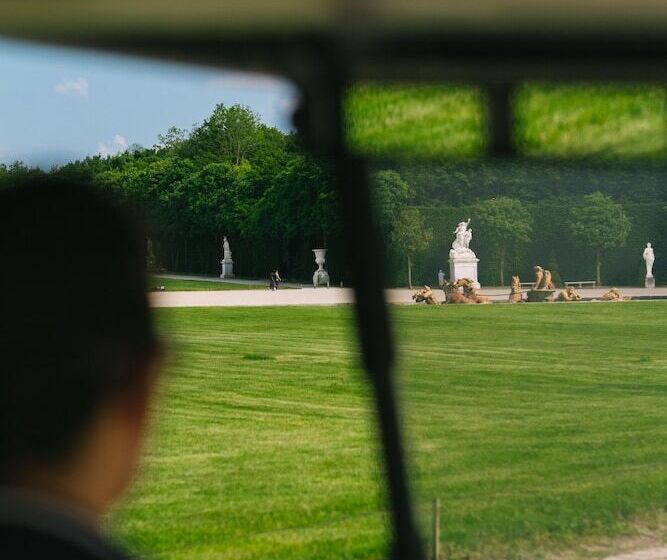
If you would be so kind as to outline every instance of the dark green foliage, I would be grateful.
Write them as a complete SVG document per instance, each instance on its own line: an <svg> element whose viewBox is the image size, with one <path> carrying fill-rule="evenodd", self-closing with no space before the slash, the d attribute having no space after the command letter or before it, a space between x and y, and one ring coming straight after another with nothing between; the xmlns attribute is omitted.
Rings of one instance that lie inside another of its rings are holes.
<svg viewBox="0 0 667 560"><path fill-rule="evenodd" d="M236 105L229 107L220 104L215 109L210 117L201 125L195 128L190 135L187 142L182 143L177 147L181 153L199 163L204 163L223 160L238 165L244 160L255 159L253 156L261 144L267 127L261 124L258 116L247 107Z"/></svg>
<svg viewBox="0 0 667 560"><path fill-rule="evenodd" d="M532 266L538 264L546 268L555 260L561 280L595 280L595 253L583 245L575 243L569 233L568 226L572 205L582 199L566 199L552 198L539 202L525 205L532 216L534 225L532 240L519 253L508 258L506 269L508 275L518 274L523 281L530 281L533 276ZM432 282L439 268L446 269L448 253L453 237L452 232L457 223L464 217L471 216L474 229L473 248L480 259L479 268L480 282L484 285L497 285L499 261L491 243L486 237L484 228L479 222L473 205L455 206L441 204L421 208L427 226L434 230L433 242L416 263L414 273L415 282ZM643 285L643 276L639 273L643 265L641 254L647 241L654 241L658 253L658 240L667 240L667 214L663 206L650 203L627 203L622 206L632 224L625 246L606 251L604 265L604 282L613 285ZM654 273L658 279L667 277L667 261L656 258ZM402 256L390 254L391 270L402 265Z"/></svg>
<svg viewBox="0 0 667 560"><path fill-rule="evenodd" d="M157 272L157 263L153 247L152 241L149 237L147 240L146 259L146 270L152 273Z"/></svg>
<svg viewBox="0 0 667 560"><path fill-rule="evenodd" d="M526 207L522 204L520 200L508 197L498 197L480 201L476 206L476 213L485 237L494 248L499 262L499 278L501 287L505 285L504 268L505 260L509 253L517 255L520 249L531 240L533 219Z"/></svg>
<svg viewBox="0 0 667 560"><path fill-rule="evenodd" d="M432 284L439 268L447 269L447 255L454 225L470 215L474 231L473 248L480 258L480 282L497 285L502 260L504 281L513 273L530 279L535 263L547 267L555 258L563 280L595 278L595 250L584 240L570 236L571 210L584 205L584 197L598 191L621 205L632 223L625 246L604 250L604 282L612 284L635 284L641 281L641 251L647 241L655 242L657 282L667 277L667 260L661 252L667 243L667 167L659 161L664 125L665 92L659 88L591 87L560 88L544 85L521 89L517 95L517 139L525 153L575 157L586 154L607 158L602 162L568 160L552 163L534 160L494 161L379 161L370 169L379 223L387 249L386 285L405 284L405 253L390 236L406 206L419 208L434 238L415 263L415 280ZM92 157L66 165L56 172L66 176L91 178L135 208L148 222L158 269L207 274L218 273L223 234L230 238L238 275L262 277L277 267L285 278L310 279L314 266L311 248L322 245L330 249L326 258L335 283L346 279L336 198L330 184L327 164L305 155L293 136L265 126L248 107L219 105L205 122L188 131L170 127L152 149L137 148L109 158ZM475 154L482 148L483 98L475 89L436 87L416 88L361 86L350 97L351 138L362 151L380 155ZM516 199L532 218L533 232L528 243L507 238L492 227L487 214L501 212L495 200ZM18 164L0 167L0 186L40 171ZM621 158L642 153L653 155L640 161Z"/></svg>
<svg viewBox="0 0 667 560"><path fill-rule="evenodd" d="M411 207L404 207L400 211L393 225L390 236L390 242L393 247L407 258L407 274L408 286L412 289L412 275L413 259L415 254L424 250L428 247L431 242L433 234L431 229L424 226L424 219L421 213L417 208Z"/></svg>
<svg viewBox="0 0 667 560"><path fill-rule="evenodd" d="M62 175L90 177L135 209L146 220L154 252L156 269L211 274L219 271L223 234L229 238L235 255L235 271L240 275L263 277L277 267L285 278L311 276L314 266L311 248L337 242L336 202L325 165L305 155L292 136L262 124L256 114L246 107L218 105L209 119L189 132L173 127L159 137L159 144L150 149L137 148L109 158L91 157L65 165L56 172ZM0 166L0 185L31 173L41 173L17 163L11 166ZM342 267L334 264L341 251L332 251L333 269L340 273Z"/></svg>
<svg viewBox="0 0 667 560"><path fill-rule="evenodd" d="M481 260L479 273L482 283L497 283L500 260L497 249L489 250L490 238L476 221L472 206L478 202L506 196L520 200L534 217L533 241L516 254L507 256L507 273L531 277L533 264L546 265L553 252L564 280L595 277L595 253L580 240L575 242L569 235L569 210L583 204L582 197L598 191L620 203L633 221L626 246L609 249L605 255L605 282L616 284L636 284L641 249L648 240L656 240L656 249L667 237L664 206L667 199L667 183L665 119L667 99L664 88L650 85L529 83L516 90L513 102L515 120L514 139L521 156L569 158L552 163L531 159L504 161L464 160L460 157L479 157L483 151L484 98L479 90L444 86L397 84L388 85L362 84L350 89L346 124L349 144L354 150L377 157L375 169L396 170L414 191L410 203L422 208L435 233L434 242L415 265L416 278L431 283L439 267L445 268L451 237L451 227L466 216L473 216L474 248ZM389 250L388 285L399 282L402 257L395 251ZM667 259L658 257L655 265L658 278L667 276Z"/></svg>
<svg viewBox="0 0 667 560"><path fill-rule="evenodd" d="M636 286L643 248L647 241L654 241L657 253L667 237L667 166L655 164L635 165L580 163L521 162L464 162L435 164L382 162L377 169L395 169L411 186L413 196L410 203L421 208L428 227L434 228L433 242L415 264L414 275L416 282L432 283L439 268L447 269L448 252L453 238L452 232L459 221L471 216L474 236L471 246L480 259L479 268L480 283L487 285L498 285L499 254L478 212L479 205L492 207L490 200L507 197L519 200L532 217L533 231L530 242L507 254L505 267L506 277L518 273L525 282L533 277L532 267L537 264L546 268L555 259L562 280L595 280L595 252L579 240L575 241L570 234L571 211L584 205L584 196L599 191L621 205L632 224L625 246L605 250L604 259L604 283ZM389 250L388 285L402 283L403 257L395 251ZM667 259L656 256L655 272L658 279L667 277Z"/></svg>
<svg viewBox="0 0 667 560"><path fill-rule="evenodd" d="M569 229L574 239L595 250L596 258L596 283L601 284L601 257L602 251L624 246L631 227L631 222L625 213L622 206L614 201L611 197L603 195L600 191L585 196L580 204L573 207L569 224Z"/></svg>
<svg viewBox="0 0 667 560"><path fill-rule="evenodd" d="M552 280L554 284L557 288L563 286L563 282L560 273L559 267L556 256L555 251L552 249L546 268L551 272L552 276Z"/></svg>
<svg viewBox="0 0 667 560"><path fill-rule="evenodd" d="M409 202L413 198L414 193L408 182L397 171L389 170L382 170L373 174L372 179L372 190L376 212L376 218L383 230L386 237L391 230L394 223L398 218L401 211Z"/></svg>
<svg viewBox="0 0 667 560"><path fill-rule="evenodd" d="M648 163L641 165L627 163L595 162L579 163L565 160L557 163L551 163L532 160L503 161L415 162L378 162L376 169L394 169L414 188L414 202L419 205L442 203L454 206L465 205L478 198L482 199L504 196L520 199L523 203L536 203L551 198L575 199L598 191L623 204L634 202L657 202L663 205L667 202L667 168L666 164Z"/></svg>

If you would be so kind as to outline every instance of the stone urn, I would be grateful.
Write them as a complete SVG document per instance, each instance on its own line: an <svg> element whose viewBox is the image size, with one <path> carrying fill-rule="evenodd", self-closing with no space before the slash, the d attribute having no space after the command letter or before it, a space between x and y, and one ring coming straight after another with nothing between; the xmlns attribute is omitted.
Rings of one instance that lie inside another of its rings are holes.
<svg viewBox="0 0 667 560"><path fill-rule="evenodd" d="M319 268L314 272L313 279L313 286L316 287L326 285L328 288L330 283L330 278L328 272L324 269L325 259L327 249L314 249L312 250L315 255L315 261Z"/></svg>

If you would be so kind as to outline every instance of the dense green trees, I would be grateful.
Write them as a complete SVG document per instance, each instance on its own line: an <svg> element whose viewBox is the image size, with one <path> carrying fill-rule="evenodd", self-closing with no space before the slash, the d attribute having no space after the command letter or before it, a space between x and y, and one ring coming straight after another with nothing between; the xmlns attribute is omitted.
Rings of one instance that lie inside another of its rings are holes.
<svg viewBox="0 0 667 560"><path fill-rule="evenodd" d="M408 259L408 276L430 283L439 268L445 268L453 228L463 217L472 216L475 233L473 248L480 259L479 271L481 283L505 282L505 271L527 276L535 264L557 262L565 279L581 279L591 268L592 254L577 249L591 247L605 264L605 281L619 284L636 282L642 246L653 240L658 250L667 233L667 167L654 164L641 167L568 163L466 161L439 163L402 161L398 163L383 162L371 175L376 213L387 249L389 286L404 282L404 262ZM279 268L285 277L309 279L314 268L311 249L317 246L329 247L328 262L336 282L347 278L342 261L341 227L326 162L313 159L301 149L295 137L264 125L247 107L219 105L208 120L188 131L171 127L152 148L138 148L107 158L94 156L62 166L56 173L92 179L130 205L146 219L158 266L174 271L213 274L219 270L222 236L227 235L234 250L237 274L263 277L270 268ZM0 187L39 171L17 163L0 166ZM664 276L663 266L667 261L657 258L656 273Z"/></svg>
<svg viewBox="0 0 667 560"><path fill-rule="evenodd" d="M509 251L517 252L521 247L526 245L531 239L533 219L526 207L522 204L520 200L508 197L498 197L481 201L477 204L476 213L486 240L495 248L499 262L499 278L501 287L505 285L504 267L506 258Z"/></svg>
<svg viewBox="0 0 667 560"><path fill-rule="evenodd" d="M417 208L411 207L404 207L399 210L398 215L393 225L390 236L391 244L407 258L407 270L408 286L412 289L412 276L413 260L415 253L425 250L431 242L433 236L432 229L424 227L424 219L421 213Z"/></svg>
<svg viewBox="0 0 667 560"><path fill-rule="evenodd" d="M622 206L609 197L600 192L596 192L585 196L582 205L573 207L571 216L570 227L571 234L574 240L594 249L596 261L596 282L601 285L601 257L604 250L623 246L627 239L631 226L631 222L624 211Z"/></svg>
<svg viewBox="0 0 667 560"><path fill-rule="evenodd" d="M171 127L154 147L103 158L95 156L63 166L58 173L80 173L92 176L100 184L130 204L146 219L159 264L170 270L213 273L218 268L223 234L229 237L239 258L236 267L240 274L263 276L269 268L278 267L289 277L310 273L311 265L301 261L299 255L309 255L313 246L327 246L328 239L339 231L336 215L336 198L332 190L325 165L312 159L301 150L294 137L262 124L257 116L246 107L218 105L209 119L189 132Z"/></svg>
<svg viewBox="0 0 667 560"><path fill-rule="evenodd" d="M339 230L335 197L325 164L306 155L293 136L267 126L247 107L218 105L209 118L189 131L172 127L159 137L157 145L150 148L135 148L111 157L92 156L63 166L54 172L74 177L91 179L134 208L145 220L153 245L158 266L174 271L213 273L218 270L223 234L228 236L235 250L238 274L263 277L270 268L279 268L286 277L309 276L312 272L312 246L327 246L331 239L336 242ZM41 172L18 163L8 166L0 165L0 185L15 182L18 177Z"/></svg>
<svg viewBox="0 0 667 560"><path fill-rule="evenodd" d="M407 278L408 286L412 289L412 273L415 254L427 249L432 240L432 229L425 227L423 216L418 209L409 205L415 194L411 185L397 172L393 170L384 170L374 173L372 179L372 194L375 205L376 218L381 228L385 243L390 250L394 250L407 259Z"/></svg>
<svg viewBox="0 0 667 560"><path fill-rule="evenodd" d="M408 182L397 172L393 170L382 170L373 174L372 179L372 195L375 205L377 219L386 237L391 230L402 209L408 205L413 195L413 191Z"/></svg>

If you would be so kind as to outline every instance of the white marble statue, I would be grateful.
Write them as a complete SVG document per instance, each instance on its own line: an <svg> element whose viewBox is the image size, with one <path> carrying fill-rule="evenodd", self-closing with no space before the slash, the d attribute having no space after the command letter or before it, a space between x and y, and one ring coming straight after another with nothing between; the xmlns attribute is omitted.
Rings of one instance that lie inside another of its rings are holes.
<svg viewBox="0 0 667 560"><path fill-rule="evenodd" d="M450 282L454 282L460 279L468 279L473 281L473 285L476 289L480 288L477 276L477 265L479 261L474 252L470 248L470 244L473 236L472 230L469 226L471 221L469 217L468 220L460 222L454 231L455 237L449 252L450 276Z"/></svg>
<svg viewBox="0 0 667 560"><path fill-rule="evenodd" d="M232 259L232 254L231 252L229 243L226 236L224 236L223 239L223 260L227 261L231 261Z"/></svg>
<svg viewBox="0 0 667 560"><path fill-rule="evenodd" d="M454 231L455 237L449 252L450 259L463 257L474 258L476 257L475 253L470 249L470 243L473 237L472 230L469 226L471 220L470 217L467 221L459 223Z"/></svg>
<svg viewBox="0 0 667 560"><path fill-rule="evenodd" d="M654 251L652 247L651 243L647 243L646 247L643 253L643 259L645 260L646 268L646 278L653 278L653 266L655 259Z"/></svg>
<svg viewBox="0 0 667 560"><path fill-rule="evenodd" d="M469 249L469 245L472 238L472 229L467 228L471 222L470 218L465 222L460 222L453 233L455 234L455 239L452 244L452 249L458 251L466 249Z"/></svg>
<svg viewBox="0 0 667 560"><path fill-rule="evenodd" d="M234 263L232 259L232 254L229 243L225 235L223 238L223 259L221 263L222 268L220 278L234 278L234 274L233 267Z"/></svg>

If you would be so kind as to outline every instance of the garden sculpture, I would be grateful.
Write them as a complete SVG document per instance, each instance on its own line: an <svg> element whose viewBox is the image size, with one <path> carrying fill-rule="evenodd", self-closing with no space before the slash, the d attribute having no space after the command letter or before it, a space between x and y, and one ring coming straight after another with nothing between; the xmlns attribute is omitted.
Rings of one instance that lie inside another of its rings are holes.
<svg viewBox="0 0 667 560"><path fill-rule="evenodd" d="M541 302L550 301L555 291L555 287L552 278L551 272L538 265L534 267L535 273L535 282L532 289L528 291L527 298L527 302Z"/></svg>
<svg viewBox="0 0 667 560"><path fill-rule="evenodd" d="M429 305L433 305L439 303L429 286L425 285L419 290L412 295L412 299L417 303L424 302Z"/></svg>
<svg viewBox="0 0 667 560"><path fill-rule="evenodd" d="M469 299L462 293L460 285L456 282L445 282L443 289L446 300L442 303L457 304L471 304L476 302Z"/></svg>
<svg viewBox="0 0 667 560"><path fill-rule="evenodd" d="M561 291L556 299L558 301L579 301L582 299L578 292L571 286Z"/></svg>
<svg viewBox="0 0 667 560"><path fill-rule="evenodd" d="M509 303L519 303L523 301L522 294L519 276L512 276L511 286L511 290L509 298Z"/></svg>
<svg viewBox="0 0 667 560"><path fill-rule="evenodd" d="M220 262L221 266L221 271L220 278L234 278L234 274L233 269L234 262L232 259L232 254L228 240L225 235L223 238L223 260Z"/></svg>
<svg viewBox="0 0 667 560"><path fill-rule="evenodd" d="M552 280L552 275L550 271L542 268L541 266L534 266L535 274L535 282L532 290L554 290L555 286Z"/></svg>
<svg viewBox="0 0 667 560"><path fill-rule="evenodd" d="M473 303L478 303L482 304L491 303L488 297L478 294L473 280L467 278L463 278L456 281L455 284L456 285L463 289L463 295Z"/></svg>
<svg viewBox="0 0 667 560"><path fill-rule="evenodd" d="M654 251L652 247L651 243L647 243L646 247L643 253L643 259L645 260L646 268L646 278L653 278L653 266L655 259Z"/></svg>
<svg viewBox="0 0 667 560"><path fill-rule="evenodd" d="M555 286L552 280L552 275L550 271L546 269L543 269L543 276L542 283L539 289L548 290L555 290Z"/></svg>
<svg viewBox="0 0 667 560"><path fill-rule="evenodd" d="M455 250L465 250L469 249L470 242L472 238L472 229L467 228L471 222L470 218L465 222L460 222L453 233L456 235L455 239L451 247Z"/></svg>
<svg viewBox="0 0 667 560"><path fill-rule="evenodd" d="M226 236L224 236L223 239L223 259L227 261L231 261L232 259L232 253L230 249L230 245L228 241Z"/></svg>
<svg viewBox="0 0 667 560"><path fill-rule="evenodd" d="M603 294L602 299L606 301L620 301L629 300L630 298L624 297L618 288L612 287L607 293Z"/></svg>

